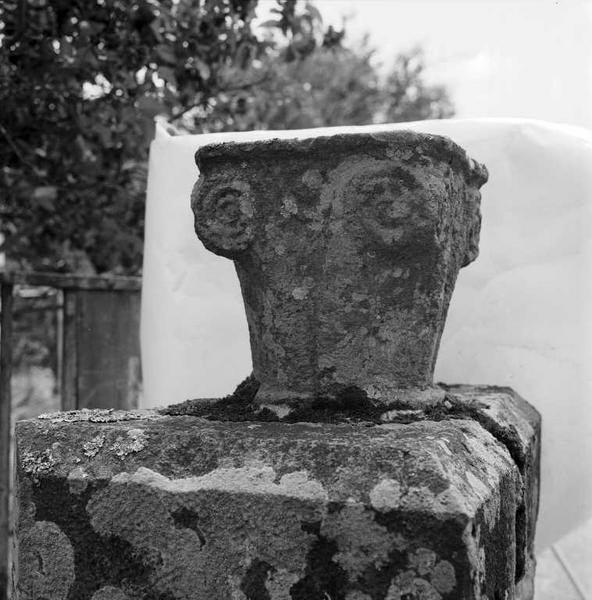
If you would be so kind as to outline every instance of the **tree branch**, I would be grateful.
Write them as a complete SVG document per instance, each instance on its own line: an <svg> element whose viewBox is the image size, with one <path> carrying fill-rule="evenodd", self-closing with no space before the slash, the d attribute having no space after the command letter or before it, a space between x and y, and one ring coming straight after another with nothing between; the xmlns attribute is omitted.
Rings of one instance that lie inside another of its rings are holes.
<svg viewBox="0 0 592 600"><path fill-rule="evenodd" d="M0 126L0 131L5 138L19 160L30 168L34 170L35 166L23 156L19 149L8 132L1 123Z"/></svg>
<svg viewBox="0 0 592 600"><path fill-rule="evenodd" d="M243 90L251 88L254 86L259 85L271 79L270 73L266 73L264 76L257 80L231 86L227 86L223 88L219 89L217 93L229 92ZM171 115L167 122L171 123L177 120L187 113L203 104L203 100L201 98L199 101L194 103Z"/></svg>

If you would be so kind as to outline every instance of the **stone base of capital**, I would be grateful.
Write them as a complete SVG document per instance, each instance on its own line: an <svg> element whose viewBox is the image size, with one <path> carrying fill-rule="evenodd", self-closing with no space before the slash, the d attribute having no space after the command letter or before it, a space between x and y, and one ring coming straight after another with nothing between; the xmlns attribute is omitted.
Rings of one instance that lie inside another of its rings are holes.
<svg viewBox="0 0 592 600"><path fill-rule="evenodd" d="M442 404L413 412L402 406L389 422L347 421L340 422L222 421L188 414L172 416L158 411L83 411L52 414L17 424L17 516L15 526L15 600L107 600L173 599L216 600L532 600L533 544L537 508L540 417L527 403L507 388L448 386Z"/></svg>

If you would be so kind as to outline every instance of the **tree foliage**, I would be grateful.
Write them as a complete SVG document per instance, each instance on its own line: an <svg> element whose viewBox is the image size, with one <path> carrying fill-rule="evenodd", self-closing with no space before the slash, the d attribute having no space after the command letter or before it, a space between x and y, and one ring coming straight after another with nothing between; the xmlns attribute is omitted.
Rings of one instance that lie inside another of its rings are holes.
<svg viewBox="0 0 592 600"><path fill-rule="evenodd" d="M241 75L244 81L258 81L258 86L229 94L220 94L206 117L202 114L195 114L193 120L185 119L184 127L192 132L245 131L256 129L296 129L331 126L412 121L433 118L444 118L454 115L453 106L444 87L425 84L424 76L424 61L422 51L416 48L397 57L386 78L382 78L373 63L374 51L366 40L356 47L321 47L299 60L285 62L271 52Z"/></svg>
<svg viewBox="0 0 592 600"><path fill-rule="evenodd" d="M452 108L444 89L424 85L422 55L416 51L399 56L385 81L377 75L367 43L355 49L345 47L343 31L323 27L321 16L313 5L295 0L278 0L271 20L255 28L257 0L5 0L0 7L0 233L4 236L2 249L12 262L27 268L90 272L139 273L141 269L146 162L154 115L162 115L178 126L194 132L272 128L278 129L404 120L448 116Z"/></svg>

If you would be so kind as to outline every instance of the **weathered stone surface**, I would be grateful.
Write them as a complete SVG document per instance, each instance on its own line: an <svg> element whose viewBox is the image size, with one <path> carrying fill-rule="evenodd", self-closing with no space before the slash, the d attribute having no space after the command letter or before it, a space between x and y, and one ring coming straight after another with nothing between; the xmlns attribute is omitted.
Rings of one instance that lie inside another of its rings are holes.
<svg viewBox="0 0 592 600"><path fill-rule="evenodd" d="M18 517L16 527L19 590L16 600L38 599L53 585L47 599L100 600L109 597L126 599L291 600L418 600L529 599L524 580L515 588L521 554L528 543L518 524L526 499L535 497L538 454L538 416L526 405L516 404L509 390L455 386L447 390L447 406L429 405L412 423L344 423L218 422L190 416L164 416L152 411L128 413L112 411L88 411L50 415L17 424ZM52 557L35 564L31 552L33 539L37 548L53 548ZM530 463L531 479L524 476ZM399 415L410 412L402 405Z"/></svg>
<svg viewBox="0 0 592 600"><path fill-rule="evenodd" d="M432 386L434 365L448 305L459 269L476 258L480 225L479 188L487 179L487 169L467 157L464 151L447 138L405 131L376 134L354 134L312 139L213 145L201 148L196 155L201 174L192 196L196 232L208 249L234 260L242 289L249 326L254 372L261 385L256 398L260 404L297 404L321 397L334 397L351 386L364 391L371 399L387 404L403 390L426 390Z"/></svg>
<svg viewBox="0 0 592 600"><path fill-rule="evenodd" d="M518 551L516 558L516 578L521 580L524 591L520 597L527 598L528 584L532 589L533 583L535 559L534 544L539 502L541 443L541 416L531 405L509 387L456 385L446 387L448 400L452 403L450 412L472 417L507 447L521 475L521 500L518 505L516 520L516 543Z"/></svg>

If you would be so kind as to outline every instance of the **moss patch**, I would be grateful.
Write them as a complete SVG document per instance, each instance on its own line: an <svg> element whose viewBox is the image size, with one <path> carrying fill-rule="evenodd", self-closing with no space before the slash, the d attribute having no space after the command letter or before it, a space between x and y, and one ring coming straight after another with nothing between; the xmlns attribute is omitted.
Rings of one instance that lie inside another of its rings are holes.
<svg viewBox="0 0 592 600"><path fill-rule="evenodd" d="M209 401L194 399L160 409L159 414L176 416L180 415L195 416L214 421L253 421L260 422L279 421L288 423L305 422L344 423L356 423L365 422L379 424L385 409L371 401L363 390L355 387L347 387L340 391L335 398L319 397L310 401L304 406L296 407L282 418L267 408L262 408L255 404L254 399L260 385L255 376L251 375L240 383L232 394L219 400ZM288 398L286 404L296 404Z"/></svg>

